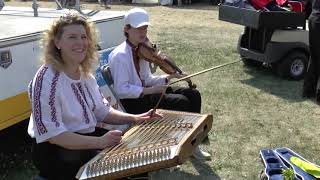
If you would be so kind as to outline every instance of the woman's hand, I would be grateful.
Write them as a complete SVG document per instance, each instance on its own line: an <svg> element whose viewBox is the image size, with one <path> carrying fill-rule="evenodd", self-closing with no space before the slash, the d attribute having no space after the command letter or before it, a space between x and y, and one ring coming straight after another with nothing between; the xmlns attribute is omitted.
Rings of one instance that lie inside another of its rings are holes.
<svg viewBox="0 0 320 180"><path fill-rule="evenodd" d="M99 145L100 149L104 149L104 148L116 145L120 143L122 139L121 135L122 136L123 135L122 131L116 130L112 130L106 133L102 136L100 137L100 141Z"/></svg>
<svg viewBox="0 0 320 180"><path fill-rule="evenodd" d="M135 115L134 114L135 118L134 119L135 123L139 123L138 124L148 121L152 121L163 117L163 115L156 111L154 113L152 108L151 110L150 110L147 112L141 114Z"/></svg>

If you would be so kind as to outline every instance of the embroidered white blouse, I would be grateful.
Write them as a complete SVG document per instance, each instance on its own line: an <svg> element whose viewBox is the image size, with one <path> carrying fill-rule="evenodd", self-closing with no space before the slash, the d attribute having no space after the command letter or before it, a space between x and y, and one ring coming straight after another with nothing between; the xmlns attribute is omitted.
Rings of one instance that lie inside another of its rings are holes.
<svg viewBox="0 0 320 180"><path fill-rule="evenodd" d="M29 123L28 132L31 137L36 138L37 143L43 142L55 136L67 131L71 132L86 133L94 132L97 121L102 121L111 110L110 104L103 104L106 102L100 92L94 76L86 77L81 74L81 78L77 80L70 79L64 72L57 72L49 65L43 65L38 71L29 85L29 96L32 106L32 112Z"/></svg>
<svg viewBox="0 0 320 180"><path fill-rule="evenodd" d="M131 46L125 41L113 50L109 56L109 64L111 72L114 82L114 89L120 99L131 98L138 98L142 92L144 87L148 87L156 85L162 85L166 84L166 79L165 75L160 76L156 76L152 75L149 66L149 62L142 60L139 61L140 71L140 78L137 73L134 65L132 51Z"/></svg>

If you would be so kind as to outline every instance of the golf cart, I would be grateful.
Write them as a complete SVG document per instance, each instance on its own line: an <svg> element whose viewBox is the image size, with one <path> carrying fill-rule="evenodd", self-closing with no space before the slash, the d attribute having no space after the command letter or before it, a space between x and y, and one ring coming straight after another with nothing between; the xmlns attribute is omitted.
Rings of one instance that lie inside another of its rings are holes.
<svg viewBox="0 0 320 180"><path fill-rule="evenodd" d="M268 11L248 9L225 5L221 5L219 9L219 20L225 21L245 26L243 34L240 35L237 48L244 64L250 66L258 66L264 64L270 66L282 77L295 80L299 80L303 78L307 68L309 52L308 32L305 28L306 23L305 18L305 14L301 12L279 11Z"/></svg>

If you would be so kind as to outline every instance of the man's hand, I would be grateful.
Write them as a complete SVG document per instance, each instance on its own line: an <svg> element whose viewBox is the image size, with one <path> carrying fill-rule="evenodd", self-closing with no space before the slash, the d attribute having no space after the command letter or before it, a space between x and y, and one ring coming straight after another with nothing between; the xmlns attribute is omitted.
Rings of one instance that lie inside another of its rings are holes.
<svg viewBox="0 0 320 180"><path fill-rule="evenodd" d="M155 85L157 86L148 87L143 89L143 93L144 95L151 94L160 94L168 87L165 85Z"/></svg>
<svg viewBox="0 0 320 180"><path fill-rule="evenodd" d="M187 74L183 73L182 74L176 73L168 75L167 79L168 77L168 80L174 79L172 78L177 78L177 79L187 76Z"/></svg>
<svg viewBox="0 0 320 180"><path fill-rule="evenodd" d="M175 78L179 79L187 76L189 75L185 73L179 74L180 73L177 73L169 75L168 74L167 78L169 81L174 78ZM185 81L189 80L191 79L187 79Z"/></svg>
<svg viewBox="0 0 320 180"><path fill-rule="evenodd" d="M154 113L152 108L151 110L150 110L147 112L141 114L135 115L134 121L139 124L147 121L152 121L163 117L163 115L156 111Z"/></svg>

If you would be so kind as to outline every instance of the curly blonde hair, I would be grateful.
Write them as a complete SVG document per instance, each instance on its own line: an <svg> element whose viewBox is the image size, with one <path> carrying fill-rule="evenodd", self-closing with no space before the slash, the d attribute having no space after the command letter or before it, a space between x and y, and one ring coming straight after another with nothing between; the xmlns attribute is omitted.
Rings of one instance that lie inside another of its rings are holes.
<svg viewBox="0 0 320 180"><path fill-rule="evenodd" d="M60 39L64 31L64 27L71 25L83 25L86 31L88 43L88 47L85 59L80 64L81 69L85 76L88 76L91 72L92 65L97 59L97 34L96 29L93 23L88 21L86 18L78 14L72 13L60 17L57 21L55 21L48 31L44 32L44 37L42 40L42 45L44 49L44 55L42 61L46 64L51 64L55 70L60 71L63 67L65 63L61 56L60 50L56 47L55 42L55 38Z"/></svg>

